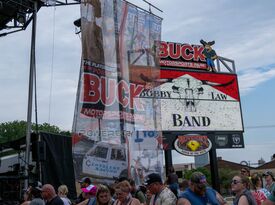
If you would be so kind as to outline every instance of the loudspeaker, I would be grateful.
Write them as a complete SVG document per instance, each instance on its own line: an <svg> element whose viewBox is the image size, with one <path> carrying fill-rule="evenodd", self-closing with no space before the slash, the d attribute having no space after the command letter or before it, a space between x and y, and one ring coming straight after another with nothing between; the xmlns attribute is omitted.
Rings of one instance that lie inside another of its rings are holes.
<svg viewBox="0 0 275 205"><path fill-rule="evenodd" d="M46 159L46 145L44 141L37 141L32 143L32 160L35 161L45 161Z"/></svg>

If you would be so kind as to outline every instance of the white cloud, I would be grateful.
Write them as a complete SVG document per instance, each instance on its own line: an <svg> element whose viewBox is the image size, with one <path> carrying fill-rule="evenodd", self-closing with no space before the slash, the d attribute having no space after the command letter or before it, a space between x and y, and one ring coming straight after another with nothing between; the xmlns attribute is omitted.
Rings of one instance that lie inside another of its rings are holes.
<svg viewBox="0 0 275 205"><path fill-rule="evenodd" d="M256 87L265 82L274 78L275 76L275 64L270 65L272 66L268 66L261 68L251 68L246 70L242 72L241 73L238 78L240 86L239 86L241 94L244 95L248 94L249 93Z"/></svg>

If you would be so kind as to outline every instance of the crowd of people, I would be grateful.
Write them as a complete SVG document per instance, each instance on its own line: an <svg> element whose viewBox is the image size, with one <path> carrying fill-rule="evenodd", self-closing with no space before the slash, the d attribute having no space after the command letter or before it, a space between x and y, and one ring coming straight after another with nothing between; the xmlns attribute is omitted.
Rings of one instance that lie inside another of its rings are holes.
<svg viewBox="0 0 275 205"><path fill-rule="evenodd" d="M66 185L60 185L56 191L52 185L39 183L36 185L28 188L25 192L23 205L211 205L223 205L227 204L240 205L275 205L275 180L272 171L267 171L262 174L256 173L250 174L250 169L242 168L239 174L235 175L231 181L231 189L234 199L232 203L228 203L221 195L220 193L208 185L206 177L203 173L197 171L192 173L190 179L186 179L179 183L178 177L172 168L168 174L165 183L158 173L152 173L147 176L145 182L142 186L137 187L133 179L121 178L112 185L100 184L93 184L90 178L86 177L79 181L81 188L81 192L75 201L68 199L68 189Z"/></svg>

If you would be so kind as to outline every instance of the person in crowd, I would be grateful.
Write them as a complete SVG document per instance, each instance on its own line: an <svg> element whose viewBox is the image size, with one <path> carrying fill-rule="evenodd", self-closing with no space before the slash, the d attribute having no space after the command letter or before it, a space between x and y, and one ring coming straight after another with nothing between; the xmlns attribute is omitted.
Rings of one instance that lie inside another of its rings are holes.
<svg viewBox="0 0 275 205"><path fill-rule="evenodd" d="M114 203L114 205L140 205L140 203L138 199L132 197L131 193L131 187L130 183L126 180L120 182L115 185L115 190L116 198L117 198Z"/></svg>
<svg viewBox="0 0 275 205"><path fill-rule="evenodd" d="M84 188L88 187L91 183L91 179L88 177L83 177L82 179L78 181L80 185L81 190L83 188ZM83 197L83 195L81 192L75 201L76 205L77 204L85 200Z"/></svg>
<svg viewBox="0 0 275 205"><path fill-rule="evenodd" d="M35 187L33 189L32 187L31 193L33 196L33 198L31 202L30 201L30 205L45 205L45 203L43 199L42 198L41 192L42 190L42 186L41 182L37 182Z"/></svg>
<svg viewBox="0 0 275 205"><path fill-rule="evenodd" d="M175 171L173 166L172 166L168 168L167 180L166 183L170 189L175 195L177 197L178 197L180 190L179 191L179 186L178 177Z"/></svg>
<svg viewBox="0 0 275 205"><path fill-rule="evenodd" d="M206 177L203 173L199 172L193 172L190 179L189 186L179 197L177 204L178 205L194 205L192 204L200 205L204 205L208 204L215 205L222 205L226 204L226 202L218 192L212 188L207 185L207 182Z"/></svg>
<svg viewBox="0 0 275 205"><path fill-rule="evenodd" d="M31 192L32 188L30 185L24 192L23 199L25 200L20 204L23 205L29 205L32 199L32 195Z"/></svg>
<svg viewBox="0 0 275 205"><path fill-rule="evenodd" d="M185 179L184 178L180 184L179 183L180 193L181 193L186 190L189 186L189 180Z"/></svg>
<svg viewBox="0 0 275 205"><path fill-rule="evenodd" d="M96 205L112 205L114 201L113 200L111 196L111 194L109 188L107 186L100 184L99 186L98 184L96 195Z"/></svg>
<svg viewBox="0 0 275 205"><path fill-rule="evenodd" d="M146 190L146 195L145 193L146 199L146 205L149 205L150 204L150 200L151 200L153 194L147 189Z"/></svg>
<svg viewBox="0 0 275 205"><path fill-rule="evenodd" d="M275 205L275 193L274 190L262 204L263 205Z"/></svg>
<svg viewBox="0 0 275 205"><path fill-rule="evenodd" d="M167 187L163 184L162 180L160 175L156 173L150 173L146 178L145 183L147 187L147 189L152 195L149 205L175 205L177 200L177 198L173 192Z"/></svg>
<svg viewBox="0 0 275 205"><path fill-rule="evenodd" d="M275 181L273 173L271 171L267 171L263 173L263 175L265 179L266 184L265 187L270 193L274 193L272 192L275 191Z"/></svg>
<svg viewBox="0 0 275 205"><path fill-rule="evenodd" d="M242 167L240 171L240 175L243 176L249 177L248 178L249 180L251 180L251 179L250 170L248 167ZM250 181L250 183L247 184L247 189L250 190L251 189L250 185L251 186L251 181Z"/></svg>
<svg viewBox="0 0 275 205"><path fill-rule="evenodd" d="M46 201L46 205L63 205L63 201L60 198L56 193L54 187L50 184L47 184L43 185L41 190L42 198Z"/></svg>
<svg viewBox="0 0 275 205"><path fill-rule="evenodd" d="M69 200L67 196L68 194L68 187L65 185L60 185L58 188L58 195L61 199L63 201L64 205L70 205L72 204L70 200L70 198Z"/></svg>
<svg viewBox="0 0 275 205"><path fill-rule="evenodd" d="M94 185L90 184L90 185L84 188L81 188L83 197L85 199L81 202L77 204L79 205L95 205L96 201L95 195L96 197L97 187Z"/></svg>
<svg viewBox="0 0 275 205"><path fill-rule="evenodd" d="M248 185L250 182L248 177L243 175L237 175L235 176L234 176L231 182L231 187L232 191L235 195L235 198L233 202L234 205L257 205L257 204L251 192L247 189Z"/></svg>
<svg viewBox="0 0 275 205"><path fill-rule="evenodd" d="M250 169L247 167L242 167L240 171L240 174L244 176L250 177Z"/></svg>
<svg viewBox="0 0 275 205"><path fill-rule="evenodd" d="M251 188L251 192L256 201L258 205L261 205L263 201L265 201L270 193L264 187L263 189L262 176L257 173L253 173L251 177L251 181L252 185Z"/></svg>
<svg viewBox="0 0 275 205"><path fill-rule="evenodd" d="M132 197L133 197L139 200L141 204L142 203L144 204L146 203L146 199L145 195L140 188L138 190L137 188L134 180L132 179L130 179L128 180L131 186L131 193Z"/></svg>

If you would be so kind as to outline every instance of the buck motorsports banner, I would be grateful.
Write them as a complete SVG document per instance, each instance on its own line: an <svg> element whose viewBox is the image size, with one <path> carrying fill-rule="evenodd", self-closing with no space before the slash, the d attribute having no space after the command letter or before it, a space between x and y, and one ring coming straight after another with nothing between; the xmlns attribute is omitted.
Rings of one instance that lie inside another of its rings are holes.
<svg viewBox="0 0 275 205"><path fill-rule="evenodd" d="M155 99L149 99L143 102L137 98L144 89L153 86L145 80L137 81L132 77L135 75L145 77L151 79L159 79L160 75L157 55L157 46L156 42L160 42L161 32L161 25L162 19L131 4L125 1L119 0L83 0L81 4L81 17L82 59L75 111L73 129L73 151L77 178L86 175L102 180L113 180L125 175L130 174L130 168L132 163L129 149L131 141L135 139L137 128L144 129L144 123L150 113L155 113L154 108ZM151 127L158 122L160 123L160 118L153 114L150 118ZM153 143L151 149L157 152L158 147ZM139 67L147 68L145 72L140 73Z"/></svg>

